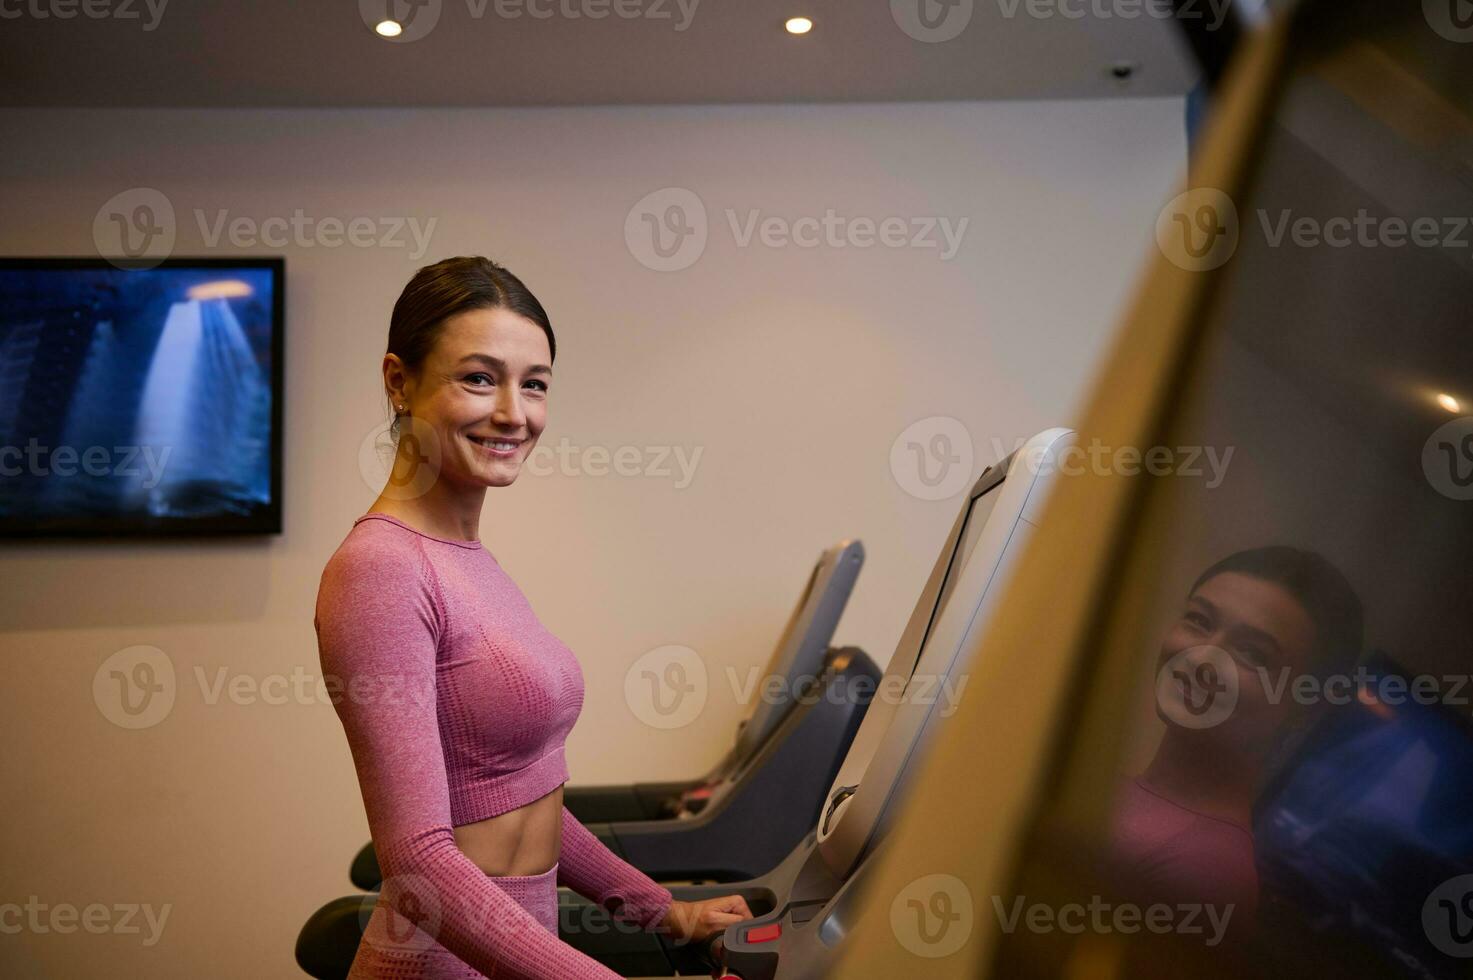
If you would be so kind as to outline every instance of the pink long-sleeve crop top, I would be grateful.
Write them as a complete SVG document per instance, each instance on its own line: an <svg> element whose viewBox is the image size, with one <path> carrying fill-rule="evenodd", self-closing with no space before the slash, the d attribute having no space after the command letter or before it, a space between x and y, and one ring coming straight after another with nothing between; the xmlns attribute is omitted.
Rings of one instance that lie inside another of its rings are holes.
<svg viewBox="0 0 1473 980"><path fill-rule="evenodd" d="M513 810L547 794L569 779L563 744L583 705L584 679L573 653L541 624L521 591L481 542L434 538L387 514L369 512L358 518L322 573L314 620L323 675L348 739L387 896L392 882L417 882L419 907L432 907L436 941L486 976L612 978L617 974L557 939L458 849L451 829ZM648 930L662 921L672 901L671 893L613 854L564 807L557 881Z"/></svg>

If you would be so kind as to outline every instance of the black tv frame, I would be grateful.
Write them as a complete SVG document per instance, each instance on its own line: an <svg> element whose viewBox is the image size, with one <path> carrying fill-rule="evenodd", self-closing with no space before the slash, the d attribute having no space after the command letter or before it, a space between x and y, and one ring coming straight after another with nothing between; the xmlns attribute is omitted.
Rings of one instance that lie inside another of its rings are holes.
<svg viewBox="0 0 1473 980"><path fill-rule="evenodd" d="M0 271L33 270L95 270L148 271L173 268L190 269L267 269L273 280L270 388L271 392L270 433L268 455L270 470L270 502L262 515L246 519L225 515L196 520L184 518L91 518L84 520L41 520L0 515L0 543L8 541L124 541L256 537L283 533L283 464L285 308L286 277L284 256L197 257L171 256L163 260L87 257L26 257L0 256Z"/></svg>

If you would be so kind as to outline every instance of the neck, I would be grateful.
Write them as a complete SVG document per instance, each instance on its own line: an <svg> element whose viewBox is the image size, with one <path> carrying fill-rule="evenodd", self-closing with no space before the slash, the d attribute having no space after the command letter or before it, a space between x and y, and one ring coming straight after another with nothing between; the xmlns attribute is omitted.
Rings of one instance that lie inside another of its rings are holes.
<svg viewBox="0 0 1473 980"><path fill-rule="evenodd" d="M435 536L469 541L479 539L480 520L487 488L483 485L458 485L444 478L444 474L428 474L423 460L409 460L405 454L405 448L402 443L389 482L369 509L392 515ZM426 480L430 484L421 492L416 492Z"/></svg>
<svg viewBox="0 0 1473 980"><path fill-rule="evenodd" d="M1154 791L1173 802L1205 814L1246 824L1251 821L1252 806L1261 767L1258 763L1232 754L1213 752L1175 728L1168 728L1156 753L1141 778Z"/></svg>

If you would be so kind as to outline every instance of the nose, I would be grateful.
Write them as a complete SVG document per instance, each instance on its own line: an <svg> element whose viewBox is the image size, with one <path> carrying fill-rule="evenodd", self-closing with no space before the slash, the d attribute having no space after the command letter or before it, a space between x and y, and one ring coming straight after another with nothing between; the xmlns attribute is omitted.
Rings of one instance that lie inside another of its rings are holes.
<svg viewBox="0 0 1473 980"><path fill-rule="evenodd" d="M519 429L524 426L526 419L520 391L513 386L500 385L496 393L491 417L494 425L504 429Z"/></svg>

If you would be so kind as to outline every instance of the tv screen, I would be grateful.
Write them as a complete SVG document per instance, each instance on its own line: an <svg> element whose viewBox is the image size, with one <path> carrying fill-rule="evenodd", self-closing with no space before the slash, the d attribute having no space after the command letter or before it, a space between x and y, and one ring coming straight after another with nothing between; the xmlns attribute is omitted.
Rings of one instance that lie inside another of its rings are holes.
<svg viewBox="0 0 1473 980"><path fill-rule="evenodd" d="M269 259L171 259L148 268L127 268L103 259L0 259L0 537L74 537L157 536L280 532L283 311L283 260Z"/></svg>

